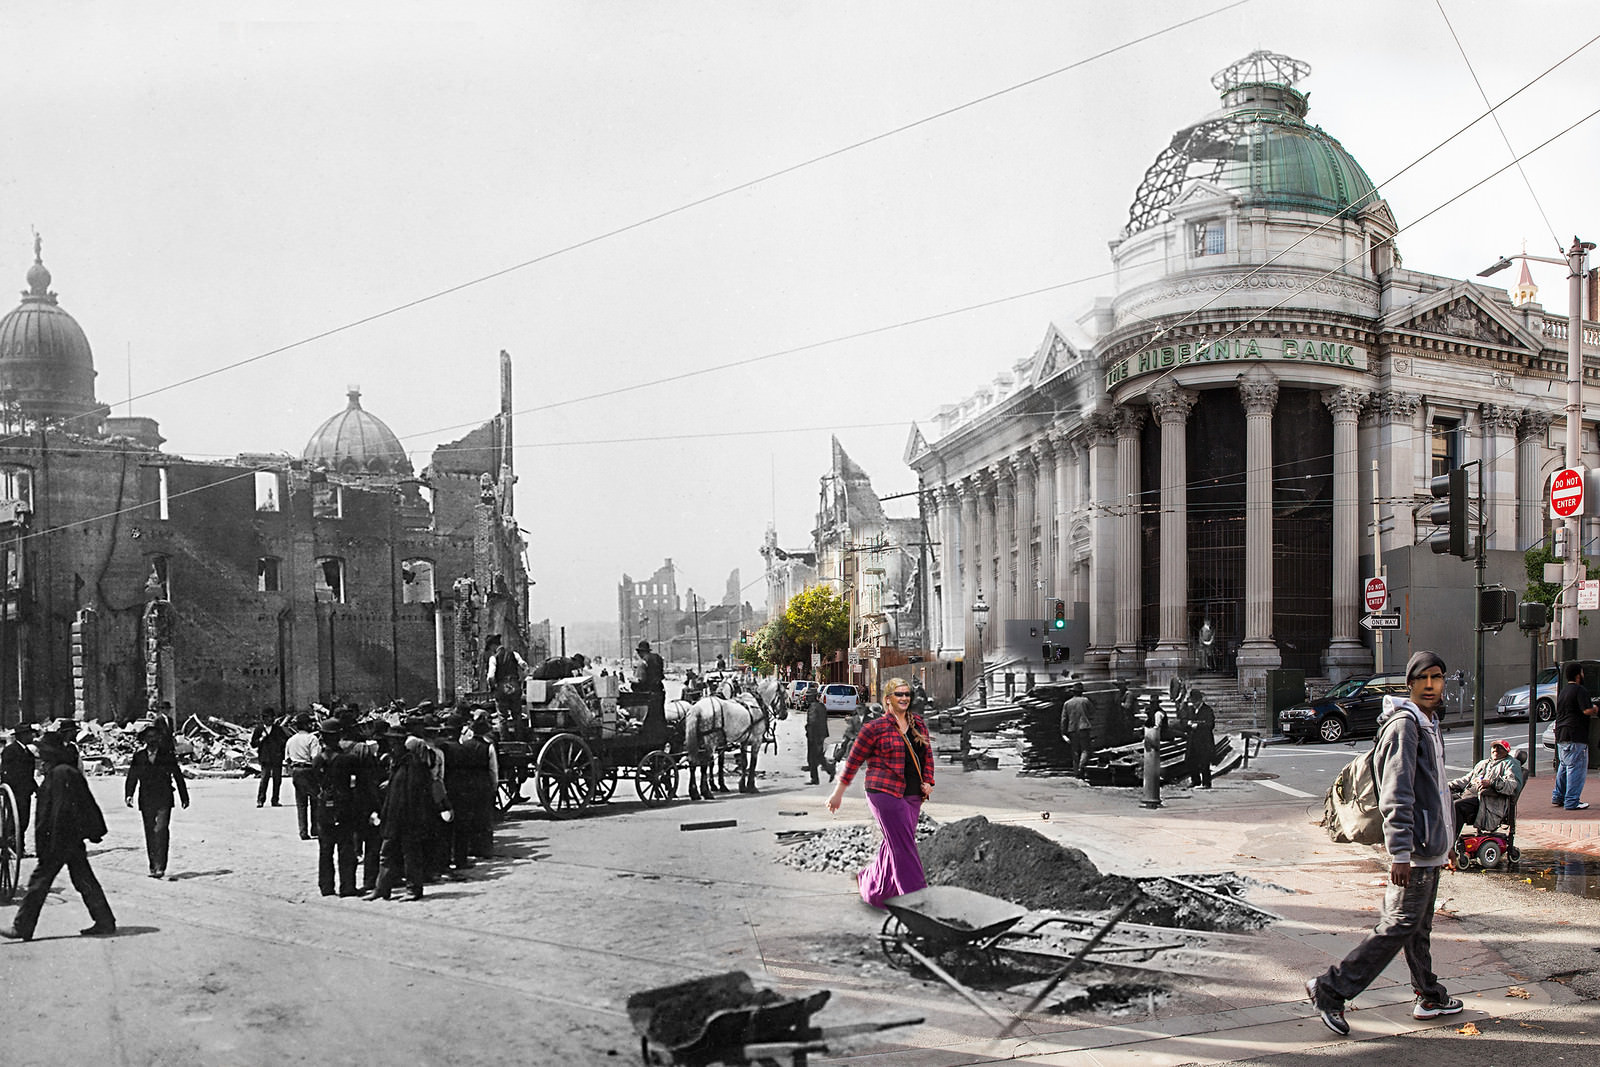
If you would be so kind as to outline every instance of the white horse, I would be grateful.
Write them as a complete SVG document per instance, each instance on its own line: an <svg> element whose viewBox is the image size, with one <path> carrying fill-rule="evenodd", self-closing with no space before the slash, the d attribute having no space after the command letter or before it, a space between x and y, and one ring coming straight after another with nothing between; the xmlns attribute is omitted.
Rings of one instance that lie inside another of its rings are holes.
<svg viewBox="0 0 1600 1067"><path fill-rule="evenodd" d="M766 732L770 694L764 694L761 690L740 692L730 681L718 688L718 694L708 694L695 704L685 719L685 748L690 762L689 793L691 799L700 799L702 791L709 800L712 792L711 761L715 752L718 781L724 780L725 749L738 748L742 761L739 792L754 793L757 760ZM777 691L775 683L769 687L771 692Z"/></svg>

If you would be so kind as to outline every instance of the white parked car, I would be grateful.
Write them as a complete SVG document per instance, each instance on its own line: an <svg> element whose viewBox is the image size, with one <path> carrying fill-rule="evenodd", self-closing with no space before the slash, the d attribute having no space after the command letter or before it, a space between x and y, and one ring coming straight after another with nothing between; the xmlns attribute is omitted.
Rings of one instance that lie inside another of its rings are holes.
<svg viewBox="0 0 1600 1067"><path fill-rule="evenodd" d="M833 683L823 686L823 704L829 713L851 714L857 711L860 699L857 687L851 684Z"/></svg>
<svg viewBox="0 0 1600 1067"><path fill-rule="evenodd" d="M788 683L786 693L786 702L788 707L792 709L803 707L808 689L815 686L816 682L801 679Z"/></svg>

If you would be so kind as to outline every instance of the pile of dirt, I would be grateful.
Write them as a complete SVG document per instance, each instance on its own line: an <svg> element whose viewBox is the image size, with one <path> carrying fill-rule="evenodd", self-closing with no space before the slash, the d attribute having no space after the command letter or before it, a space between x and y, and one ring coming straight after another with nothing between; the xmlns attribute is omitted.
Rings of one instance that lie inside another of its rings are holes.
<svg viewBox="0 0 1600 1067"><path fill-rule="evenodd" d="M1143 896L1138 883L1128 878L1102 874L1081 850L1057 843L1029 828L990 823L984 816L975 816L945 825L919 846L929 884L958 886L1008 900L1034 910L1063 911L1103 910ZM1129 919L1141 922L1139 905Z"/></svg>

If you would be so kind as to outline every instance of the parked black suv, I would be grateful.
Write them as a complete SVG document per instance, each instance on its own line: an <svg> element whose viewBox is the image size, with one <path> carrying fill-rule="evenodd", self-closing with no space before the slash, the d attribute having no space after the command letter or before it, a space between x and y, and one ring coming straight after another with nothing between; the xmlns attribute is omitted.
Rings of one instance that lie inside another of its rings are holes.
<svg viewBox="0 0 1600 1067"><path fill-rule="evenodd" d="M1409 696L1404 673L1347 678L1321 698L1294 705L1279 712L1279 730L1282 735L1293 740L1319 740L1332 743L1351 737L1376 735L1378 718L1382 714L1383 697L1388 695Z"/></svg>

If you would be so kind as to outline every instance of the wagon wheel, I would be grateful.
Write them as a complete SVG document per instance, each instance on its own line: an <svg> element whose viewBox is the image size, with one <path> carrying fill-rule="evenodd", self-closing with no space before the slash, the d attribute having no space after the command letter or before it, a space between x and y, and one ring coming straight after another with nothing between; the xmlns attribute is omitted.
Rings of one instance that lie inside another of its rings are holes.
<svg viewBox="0 0 1600 1067"><path fill-rule="evenodd" d="M19 887L23 846L19 809L10 786L0 785L0 902L10 903Z"/></svg>
<svg viewBox="0 0 1600 1067"><path fill-rule="evenodd" d="M905 941L916 940L909 932L900 919L891 913L885 919L878 936L879 946L890 965L900 971L913 972L922 969L922 965L909 953L905 950Z"/></svg>
<svg viewBox="0 0 1600 1067"><path fill-rule="evenodd" d="M500 766L496 802L501 815L506 815L515 804L526 799L520 792L526 779L526 767L521 762L508 762Z"/></svg>
<svg viewBox="0 0 1600 1067"><path fill-rule="evenodd" d="M563 733L552 737L541 749L533 767L537 795L540 803L550 815L556 818L566 818L580 813L587 805L596 785L597 769L593 755L586 742L575 734Z"/></svg>
<svg viewBox="0 0 1600 1067"><path fill-rule="evenodd" d="M608 802L614 795L618 779L618 770L616 765L608 763L597 767L596 774L589 800L589 804L602 804Z"/></svg>
<svg viewBox="0 0 1600 1067"><path fill-rule="evenodd" d="M640 761L635 771L635 786L640 799L646 807L658 807L669 801L677 792L679 774L676 761L672 754L664 750L656 750L646 754Z"/></svg>

